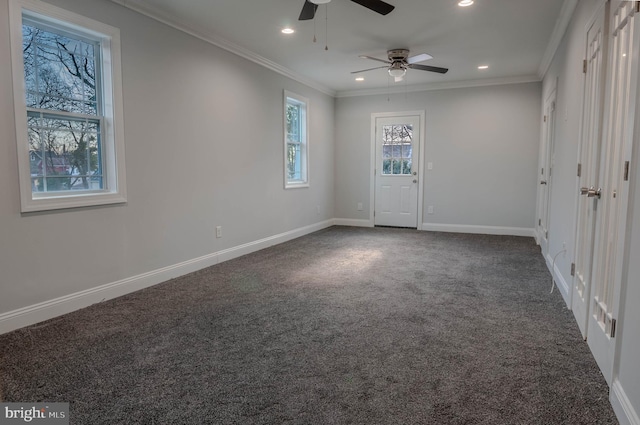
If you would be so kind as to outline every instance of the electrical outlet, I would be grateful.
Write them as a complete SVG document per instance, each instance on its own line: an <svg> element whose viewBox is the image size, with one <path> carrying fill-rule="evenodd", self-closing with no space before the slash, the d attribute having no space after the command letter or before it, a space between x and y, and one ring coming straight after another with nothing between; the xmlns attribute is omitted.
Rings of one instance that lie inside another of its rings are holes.
<svg viewBox="0 0 640 425"><path fill-rule="evenodd" d="M358 202L357 205L357 210L359 211L363 211L363 204L362 202Z"/></svg>
<svg viewBox="0 0 640 425"><path fill-rule="evenodd" d="M216 226L216 238L222 238L222 226Z"/></svg>
<svg viewBox="0 0 640 425"><path fill-rule="evenodd" d="M434 214L434 207L432 206L428 206L428 208L427 213L430 214Z"/></svg>

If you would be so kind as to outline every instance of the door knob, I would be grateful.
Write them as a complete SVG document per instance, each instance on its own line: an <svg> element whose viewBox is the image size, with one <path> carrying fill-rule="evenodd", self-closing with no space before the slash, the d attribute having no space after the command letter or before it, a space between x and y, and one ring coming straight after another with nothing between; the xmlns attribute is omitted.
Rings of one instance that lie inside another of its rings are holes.
<svg viewBox="0 0 640 425"><path fill-rule="evenodd" d="M417 183L417 179L415 179L414 178L413 183Z"/></svg>
<svg viewBox="0 0 640 425"><path fill-rule="evenodd" d="M598 188L596 191L594 187L592 187L588 190L587 195L589 197L597 197L599 200L601 197L601 188Z"/></svg>
<svg viewBox="0 0 640 425"><path fill-rule="evenodd" d="M547 181L542 180L541 182L540 180L540 184L543 185L547 185Z"/></svg>
<svg viewBox="0 0 640 425"><path fill-rule="evenodd" d="M416 170L415 172L414 170L413 175L416 176L417 174Z"/></svg>

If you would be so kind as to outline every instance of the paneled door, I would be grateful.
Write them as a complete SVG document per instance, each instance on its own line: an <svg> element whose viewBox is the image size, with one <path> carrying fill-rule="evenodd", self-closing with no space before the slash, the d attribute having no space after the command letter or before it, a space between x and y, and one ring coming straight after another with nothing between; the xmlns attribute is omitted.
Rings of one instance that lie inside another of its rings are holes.
<svg viewBox="0 0 640 425"><path fill-rule="evenodd" d="M546 258L548 255L548 243L551 193L553 173L556 106L556 87L546 96L544 104L542 154L540 181L537 233L542 252Z"/></svg>
<svg viewBox="0 0 640 425"><path fill-rule="evenodd" d="M628 169L633 142L638 84L638 62L640 39L640 28L638 22L638 1L612 0L610 4L608 70L604 127L599 178L594 195L599 198L594 251L594 267L592 273L592 285L587 334L587 342L607 382L611 385L615 345L616 323L620 298L620 283L622 279L623 259L629 191Z"/></svg>
<svg viewBox="0 0 640 425"><path fill-rule="evenodd" d="M591 287L591 278L596 219L598 200L595 187L598 182L602 129L605 68L607 45L606 29L605 27L609 3L603 3L588 28L586 41L584 97L579 161L577 173L579 186L576 237L575 270L571 300L573 312L583 337L586 338L588 322Z"/></svg>
<svg viewBox="0 0 640 425"><path fill-rule="evenodd" d="M420 144L420 116L405 116L377 117L375 125L375 163L374 176L375 186L374 225L414 228L418 228L418 207Z"/></svg>

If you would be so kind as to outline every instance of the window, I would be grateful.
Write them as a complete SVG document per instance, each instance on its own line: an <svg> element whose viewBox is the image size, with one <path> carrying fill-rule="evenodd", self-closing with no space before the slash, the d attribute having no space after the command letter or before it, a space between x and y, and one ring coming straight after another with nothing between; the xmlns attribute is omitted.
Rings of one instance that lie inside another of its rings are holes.
<svg viewBox="0 0 640 425"><path fill-rule="evenodd" d="M26 212L125 202L124 150L119 47L119 33L117 29L44 3L27 0L11 0L11 34L18 161L22 211Z"/></svg>
<svg viewBox="0 0 640 425"><path fill-rule="evenodd" d="M284 139L285 169L285 188L309 187L308 172L308 136L307 132L308 124L308 100L285 90L285 104L284 113L285 135Z"/></svg>
<svg viewBox="0 0 640 425"><path fill-rule="evenodd" d="M398 125L384 125L382 128L383 133L382 144L383 142L382 151L383 155L382 174L387 175L409 175L412 171L412 150L413 126L409 124L400 124Z"/></svg>

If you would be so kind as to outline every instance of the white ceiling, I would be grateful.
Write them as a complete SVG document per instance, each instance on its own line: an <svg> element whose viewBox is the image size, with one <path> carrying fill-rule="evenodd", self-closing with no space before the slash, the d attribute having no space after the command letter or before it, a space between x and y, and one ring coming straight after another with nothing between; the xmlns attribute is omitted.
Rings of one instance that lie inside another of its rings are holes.
<svg viewBox="0 0 640 425"><path fill-rule="evenodd" d="M333 0L326 6L319 6L315 22L316 43L314 43L314 21L297 21L304 0L113 0L124 5L147 13L228 48L239 48L243 56L270 63L275 67L339 93L348 93L355 90L388 88L397 89L401 86L441 84L480 80L511 79L538 79L537 75L561 12L564 0L476 0L472 6L464 8L457 5L458 0L384 0L396 7L388 16L382 16L348 0ZM365 82L357 82L351 72L384 64L357 57L362 54L386 59L386 51L392 48L409 48L412 54L428 53L435 58L423 64L450 68L445 75L409 69L403 83L394 83L384 68L364 73ZM280 31L285 26L293 27L297 33L285 37ZM477 65L488 64L489 70L479 71ZM329 17L325 21L325 9Z"/></svg>

